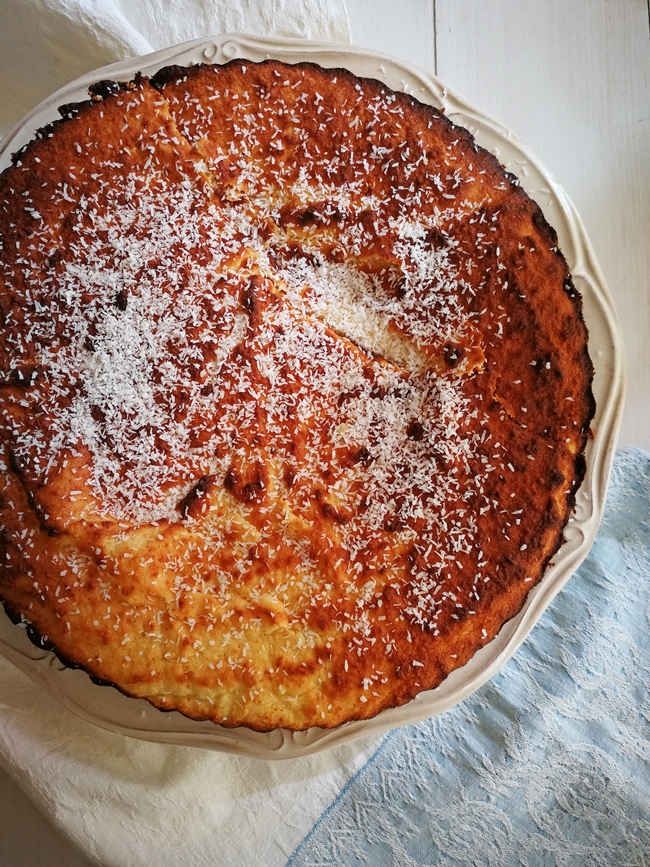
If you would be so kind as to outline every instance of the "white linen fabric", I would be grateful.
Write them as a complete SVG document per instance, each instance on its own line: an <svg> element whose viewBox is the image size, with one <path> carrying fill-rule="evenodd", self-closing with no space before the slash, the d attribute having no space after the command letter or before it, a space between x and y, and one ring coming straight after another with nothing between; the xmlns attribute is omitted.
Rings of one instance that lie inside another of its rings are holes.
<svg viewBox="0 0 650 867"><path fill-rule="evenodd" d="M363 741L316 756L288 762L270 763L187 748L150 744L104 731L78 719L8 662L0 658L0 763L63 834L101 867L177 867L181 856L184 867L281 865L348 780L376 749L377 741ZM350 42L345 0L136 0L0 0L0 83L0 135L5 134L28 111L62 85L95 68L206 35L239 32Z"/></svg>
<svg viewBox="0 0 650 867"><path fill-rule="evenodd" d="M270 36L299 37L317 40L350 42L350 34L345 0L0 0L0 81L3 87L0 102L0 137L5 135L30 109L65 84L85 73L119 60L141 55L196 38L224 33L251 33Z"/></svg>
<svg viewBox="0 0 650 867"><path fill-rule="evenodd" d="M65 837L102 867L215 867L283 867L293 851L352 776L375 752L381 739L363 740L313 756L277 763L209 752L201 749L151 744L102 730L76 717L0 656L0 763Z"/></svg>

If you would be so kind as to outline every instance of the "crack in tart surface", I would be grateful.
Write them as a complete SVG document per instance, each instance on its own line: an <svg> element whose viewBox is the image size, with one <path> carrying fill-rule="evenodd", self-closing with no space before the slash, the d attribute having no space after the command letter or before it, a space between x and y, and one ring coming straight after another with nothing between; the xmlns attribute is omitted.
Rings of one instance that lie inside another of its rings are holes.
<svg viewBox="0 0 650 867"><path fill-rule="evenodd" d="M1 536L0 595L10 616L26 624L31 637L95 679L190 717L254 729L332 727L408 701L462 665L517 613L558 547L584 471L583 453L594 407L582 307L554 235L537 206L495 159L435 109L343 70L238 61L222 66L168 67L149 80L94 85L89 102L61 108L64 119L42 130L0 177L0 336Z"/></svg>

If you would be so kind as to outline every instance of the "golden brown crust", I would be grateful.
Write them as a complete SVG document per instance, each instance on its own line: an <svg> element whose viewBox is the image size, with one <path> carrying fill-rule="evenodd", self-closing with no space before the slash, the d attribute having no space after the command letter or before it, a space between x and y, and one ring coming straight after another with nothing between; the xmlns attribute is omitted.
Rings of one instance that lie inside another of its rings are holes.
<svg viewBox="0 0 650 867"><path fill-rule="evenodd" d="M258 729L332 727L408 701L472 657L519 610L559 545L584 469L583 451L594 407L581 303L554 234L537 207L490 155L437 111L344 70L235 61L225 66L172 68L122 86L100 82L88 103L64 107L64 119L27 146L0 179L0 310L0 432L4 454L0 500L0 599L69 664L83 667L95 679L191 717Z"/></svg>

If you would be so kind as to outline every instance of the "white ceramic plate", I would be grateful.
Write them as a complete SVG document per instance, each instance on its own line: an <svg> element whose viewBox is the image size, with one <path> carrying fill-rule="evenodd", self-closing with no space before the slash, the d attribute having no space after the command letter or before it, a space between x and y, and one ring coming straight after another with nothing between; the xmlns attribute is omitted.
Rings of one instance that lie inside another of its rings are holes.
<svg viewBox="0 0 650 867"><path fill-rule="evenodd" d="M175 712L161 712L142 700L127 698L113 688L95 685L84 672L66 669L52 653L36 649L21 628L13 625L0 608L0 651L78 715L102 727L150 741L196 746L272 760L301 756L362 736L372 735L433 716L460 702L490 678L515 652L558 591L584 559L594 539L600 521L623 404L625 374L622 341L614 306L581 222L569 198L529 150L508 130L446 87L439 79L401 61L346 45L234 35L223 35L199 40L99 69L67 85L36 108L5 138L0 149L0 171L10 164L11 154L30 141L37 129L58 118L58 105L87 99L87 85L102 79L129 80L139 71L148 76L167 64L224 63L236 57L258 62L270 57L289 63L311 61L326 67L344 67L359 76L378 79L395 90L405 92L444 111L451 120L469 129L481 145L493 153L508 170L517 175L528 194L538 202L550 224L554 227L584 303L584 313L589 332L589 349L595 368L594 391L598 409L592 427L594 437L587 446L587 475L578 494L575 512L565 532L565 540L540 583L532 590L522 611L502 628L497 637L435 689L425 692L403 707L382 711L375 719L348 723L333 730L315 728L297 734L281 729L261 734L244 728L226 729L212 723L193 721Z"/></svg>

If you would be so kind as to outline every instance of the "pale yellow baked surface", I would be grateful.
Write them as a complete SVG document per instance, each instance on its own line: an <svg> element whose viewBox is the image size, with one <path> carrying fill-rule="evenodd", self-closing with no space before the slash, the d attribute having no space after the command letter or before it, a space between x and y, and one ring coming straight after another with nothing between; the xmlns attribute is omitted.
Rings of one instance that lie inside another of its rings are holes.
<svg viewBox="0 0 650 867"><path fill-rule="evenodd" d="M66 120L44 131L0 178L0 437L4 455L0 480L0 595L8 611L68 662L127 693L197 718L258 729L332 727L407 701L463 664L517 612L559 545L584 467L583 454L593 408L586 330L565 261L538 208L492 158L436 111L342 70L237 61L228 65L175 69L119 87L97 86L92 102L68 109Z"/></svg>

